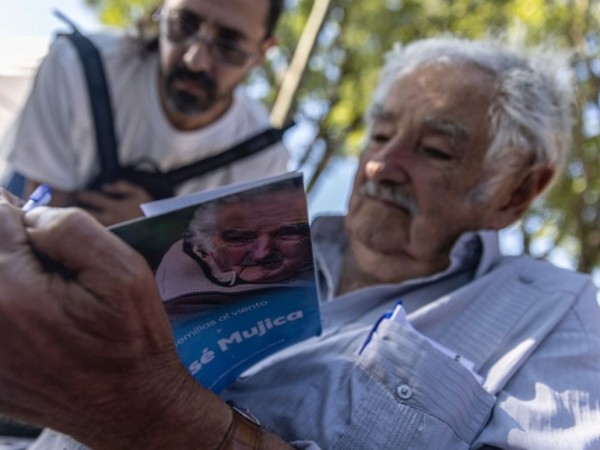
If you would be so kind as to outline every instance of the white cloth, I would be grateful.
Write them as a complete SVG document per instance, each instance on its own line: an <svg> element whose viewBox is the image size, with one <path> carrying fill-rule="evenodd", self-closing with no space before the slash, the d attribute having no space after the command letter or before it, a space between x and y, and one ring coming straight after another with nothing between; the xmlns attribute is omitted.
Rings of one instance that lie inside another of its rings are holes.
<svg viewBox="0 0 600 450"><path fill-rule="evenodd" d="M143 55L134 41L121 35L104 33L90 36L102 54L112 100L120 158L123 164L147 160L153 161L163 170L177 167L217 153L269 126L268 114L264 107L247 96L242 86L236 89L232 106L219 120L203 128L192 131L181 131L174 128L164 114L159 100L158 57L156 52ZM88 94L78 55L70 42L65 38L57 38L37 73L32 91L15 125L7 134L2 150L9 163L8 169L16 171L35 181L44 182L64 191L73 191L86 186L99 171L93 123L89 108ZM287 168L288 155L281 142L258 154L183 184L176 194L183 194L284 172Z"/></svg>

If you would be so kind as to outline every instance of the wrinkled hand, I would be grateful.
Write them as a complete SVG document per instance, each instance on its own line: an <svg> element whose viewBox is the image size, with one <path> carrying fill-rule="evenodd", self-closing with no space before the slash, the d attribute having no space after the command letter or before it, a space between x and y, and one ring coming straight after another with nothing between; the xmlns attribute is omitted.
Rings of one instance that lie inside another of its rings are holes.
<svg viewBox="0 0 600 450"><path fill-rule="evenodd" d="M155 288L152 273L142 257L95 221L89 214L75 208L59 209L41 207L24 214L16 205L20 202L0 190L0 365L0 412L39 426L48 426L68 434L92 447L106 449L145 448L190 448L190 442L205 442L206 448L217 447L231 420L231 413L225 404L195 383L180 364L175 353L169 324ZM62 269L57 271L48 265L48 260Z"/></svg>
<svg viewBox="0 0 600 450"><path fill-rule="evenodd" d="M106 184L102 186L102 191L93 191L85 190L78 192L76 197L79 204L102 223L108 226L138 217L142 216L142 211L140 208L140 204L154 200L144 188L126 181L120 180L113 183Z"/></svg>

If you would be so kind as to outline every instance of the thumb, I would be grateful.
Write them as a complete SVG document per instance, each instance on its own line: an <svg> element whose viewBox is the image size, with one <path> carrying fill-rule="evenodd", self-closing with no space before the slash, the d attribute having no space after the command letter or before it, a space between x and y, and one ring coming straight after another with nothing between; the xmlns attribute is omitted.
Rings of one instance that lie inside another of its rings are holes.
<svg viewBox="0 0 600 450"><path fill-rule="evenodd" d="M2 254L10 255L18 251L23 248L27 241L27 237L23 225L23 212L12 203L12 199L2 197L0 200L0 259Z"/></svg>
<svg viewBox="0 0 600 450"><path fill-rule="evenodd" d="M33 210L25 215L25 224L30 243L35 250L63 266L75 274L79 282L94 293L104 297L113 289L122 288L128 283L135 283L152 276L151 272L145 260L142 256L105 228L88 213L76 208L47 208L41 207Z"/></svg>

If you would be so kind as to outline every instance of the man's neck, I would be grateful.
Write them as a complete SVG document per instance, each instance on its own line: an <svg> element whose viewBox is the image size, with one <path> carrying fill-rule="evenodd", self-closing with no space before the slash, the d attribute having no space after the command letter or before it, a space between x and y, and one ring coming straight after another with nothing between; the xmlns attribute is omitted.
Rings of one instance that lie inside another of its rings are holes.
<svg viewBox="0 0 600 450"><path fill-rule="evenodd" d="M359 266L349 245L344 249L341 272L337 288L336 295L337 296L363 288L371 286L379 283L378 279L367 273Z"/></svg>
<svg viewBox="0 0 600 450"><path fill-rule="evenodd" d="M336 292L336 296L360 289L380 284L397 284L409 280L430 275L444 269L449 263L448 259L440 258L436 265L426 264L420 264L406 255L397 254L391 255L377 253L360 244L355 243L359 248L353 250L352 246L349 242L344 249L342 267ZM357 260L356 254L360 254L361 262Z"/></svg>

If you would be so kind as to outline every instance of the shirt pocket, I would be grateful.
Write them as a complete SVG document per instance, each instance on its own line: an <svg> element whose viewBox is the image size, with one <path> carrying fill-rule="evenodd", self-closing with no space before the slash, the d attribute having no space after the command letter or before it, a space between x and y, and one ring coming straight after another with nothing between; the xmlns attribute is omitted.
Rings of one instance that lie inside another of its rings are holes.
<svg viewBox="0 0 600 450"><path fill-rule="evenodd" d="M437 350L423 337L390 320L382 320L366 346L357 357L354 386L361 386L361 395L357 395L351 414L351 424L334 447L338 449L401 449L420 448L468 449L488 421L496 398L482 388L471 372L456 361Z"/></svg>

